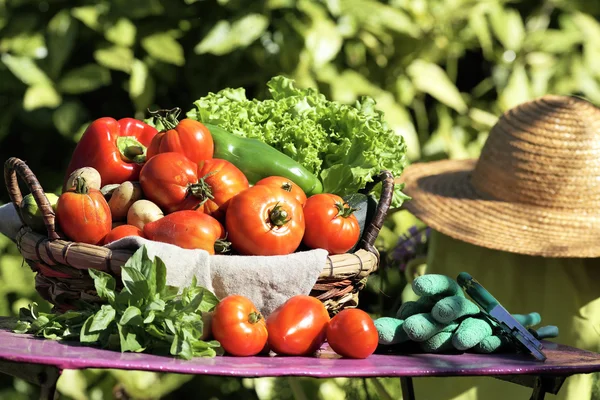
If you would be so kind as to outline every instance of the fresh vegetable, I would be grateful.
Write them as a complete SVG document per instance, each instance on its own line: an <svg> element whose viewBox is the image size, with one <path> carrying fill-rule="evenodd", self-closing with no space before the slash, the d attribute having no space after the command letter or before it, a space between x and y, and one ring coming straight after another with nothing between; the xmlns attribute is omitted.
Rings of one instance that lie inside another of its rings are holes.
<svg viewBox="0 0 600 400"><path fill-rule="evenodd" d="M294 252L300 244L305 230L305 222L302 207L292 194L274 187L261 185L252 187L235 196L231 201L226 216L226 229L233 248L241 254L250 255L284 255Z"/></svg>
<svg viewBox="0 0 600 400"><path fill-rule="evenodd" d="M341 197L333 194L318 194L308 198L304 208L304 214L306 222L306 228L303 239L303 243L310 248L322 248L326 250L331 254L341 254L346 252L352 248L359 239L360 229L357 219L353 214L354 210L345 203Z"/></svg>
<svg viewBox="0 0 600 400"><path fill-rule="evenodd" d="M255 185L265 185L279 188L286 191L291 193L298 201L303 207L306 203L307 197L302 188L296 184L290 179L284 177L278 176L270 176L265 178L264 178L255 183Z"/></svg>
<svg viewBox="0 0 600 400"><path fill-rule="evenodd" d="M287 155L260 140L252 138L247 138L230 133L218 126L211 124L206 124L212 135L214 142L214 157L230 161L243 172L251 183L255 183L264 178L275 175L280 175L292 180L307 193L313 194L323 192L323 187L321 181L301 164L291 158Z"/></svg>
<svg viewBox="0 0 600 400"><path fill-rule="evenodd" d="M297 295L288 300L269 315L267 319L268 343L271 350L278 354L287 355L309 355L319 349L326 339L326 332L330 317L325 307L321 301L313 297L305 295Z"/></svg>
<svg viewBox="0 0 600 400"><path fill-rule="evenodd" d="M42 215L41 210L38 206L32 194L27 194L23 199L20 205L20 209L21 215L25 224L30 227L33 231L44 234L48 232L47 231ZM45 194L53 209L56 213L58 199L59 197L53 193L45 193Z"/></svg>
<svg viewBox="0 0 600 400"><path fill-rule="evenodd" d="M78 177L83 177L86 181L89 188L96 189L100 190L101 186L101 177L99 172L95 168L89 167L84 167L76 170L71 173L67 179L65 186L67 190L75 187L75 179Z"/></svg>
<svg viewBox="0 0 600 400"><path fill-rule="evenodd" d="M115 227L108 233L104 239L104 244L107 244L128 236L135 236L144 237L142 230L135 226L126 224Z"/></svg>
<svg viewBox="0 0 600 400"><path fill-rule="evenodd" d="M377 347L379 339L378 332L371 317L365 312L359 309L345 309L340 312L331 319L327 328L327 341L333 350L338 354L348 358L364 359L373 354Z"/></svg>
<svg viewBox="0 0 600 400"><path fill-rule="evenodd" d="M130 118L117 120L107 117L94 120L87 128L75 149L66 172L64 189L66 189L66 181L72 172L83 167L93 167L99 172L102 179L102 185L113 184L119 184L126 181L136 181L145 160L146 149L157 132L156 129L141 121Z"/></svg>
<svg viewBox="0 0 600 400"><path fill-rule="evenodd" d="M314 89L299 89L292 80L278 75L268 82L268 89L272 98L261 101L247 99L243 88L228 88L201 98L194 103L194 107L186 115L203 123L211 130L218 151L217 134L210 125L217 125L227 131L239 136L257 139L279 150L304 166L307 170L321 179L323 186L322 192L343 196L361 189L383 170L389 170L395 176L400 176L406 164L406 144L401 134L391 129L384 120L382 112L376 109L375 101L369 97L363 97L352 106L330 100ZM398 207L406 197L400 191L400 186L395 189L392 207ZM315 194L296 181L308 195ZM273 171L268 175L286 175Z"/></svg>
<svg viewBox="0 0 600 400"><path fill-rule="evenodd" d="M209 215L193 210L184 210L171 213L156 221L145 224L143 230L145 237L151 240L173 244L186 249L201 249L205 250L211 254L215 254L215 245L218 249L218 252L222 252L224 243L220 239L223 232L223 227L218 221Z"/></svg>
<svg viewBox="0 0 600 400"><path fill-rule="evenodd" d="M266 324L264 319L250 299L240 295L229 295L221 300L215 309L212 321L212 330L214 338L219 341L221 345L227 353L236 356L252 356L261 352L265 347L268 337Z"/></svg>
<svg viewBox="0 0 600 400"><path fill-rule="evenodd" d="M56 220L61 231L72 241L93 244L99 244L111 230L112 226L112 221L110 209L107 202L102 194L99 190L89 188L84 178L80 177L75 180L75 188L63 193L58 200L56 214Z"/></svg>
<svg viewBox="0 0 600 400"><path fill-rule="evenodd" d="M196 163L209 159L213 157L214 146L211 134L207 127L195 120L189 119L178 120L180 109L169 110L164 116L161 110L153 113L164 130L158 133L153 139L147 151L147 158L149 159L159 153L172 152L176 152L184 154L187 158Z"/></svg>
<svg viewBox="0 0 600 400"><path fill-rule="evenodd" d="M29 333L49 339L60 340L73 340L123 352L146 352L162 355L168 354L188 360L194 357L213 357L218 354L222 354L222 349L217 341L206 342L200 339L204 334L204 313L212 311L219 301L209 290L196 286L195 277L189 287L183 288L181 296L177 296L179 288L166 286L166 267L162 260L156 256L152 261L148 256L146 248L142 245L121 269L122 290L117 293L115 280L111 275L92 269L89 273L94 282L97 294L106 303L100 306L89 303L82 304L78 310L73 310L60 314L39 312L35 303L28 309L21 309L19 322L15 330L19 333Z"/></svg>
<svg viewBox="0 0 600 400"><path fill-rule="evenodd" d="M154 203L146 199L142 199L137 201L132 204L128 211L127 216L127 224L135 226L138 228L143 230L145 224L152 222L164 217L163 211Z"/></svg>
<svg viewBox="0 0 600 400"><path fill-rule="evenodd" d="M125 181L113 191L108 203L111 211L113 221L118 221L126 219L128 211L131 205L142 198L142 190L139 182Z"/></svg>
<svg viewBox="0 0 600 400"><path fill-rule="evenodd" d="M191 188L192 194L200 199L201 203L199 209L210 215L218 219L222 219L225 215L231 199L236 195L249 187L248 181L243 173L234 165L228 161L221 159L214 158L200 163L198 175L200 178L200 184Z"/></svg>
<svg viewBox="0 0 600 400"><path fill-rule="evenodd" d="M205 185L199 183L198 172L198 165L190 160L181 153L170 152L168 153L161 153L153 157L146 162L140 174L140 183L145 197L153 202L163 209L167 214L179 210L190 209L197 208L202 200L201 195L196 196L193 194L205 189Z"/></svg>

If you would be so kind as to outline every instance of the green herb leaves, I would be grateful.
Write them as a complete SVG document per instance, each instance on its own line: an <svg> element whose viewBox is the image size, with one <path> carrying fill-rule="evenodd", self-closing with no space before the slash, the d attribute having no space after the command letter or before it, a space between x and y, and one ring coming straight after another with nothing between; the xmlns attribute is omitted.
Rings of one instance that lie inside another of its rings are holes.
<svg viewBox="0 0 600 400"><path fill-rule="evenodd" d="M124 352L140 352L145 351L157 354L169 354L186 359L194 357L212 357L223 352L218 341L201 341L204 328L202 314L210 311L220 302L210 291L196 285L196 279L177 296L177 288L166 286L166 268L164 262L156 256L153 261L149 258L145 247L140 247L122 268L121 277L123 289L118 293L116 281L111 275L95 270L88 271L94 282L97 295L104 301L103 305L82 303L77 311L68 311L63 314L50 314L38 313L36 302L27 309L21 309L20 320L14 332L29 333L50 339L74 340Z"/></svg>

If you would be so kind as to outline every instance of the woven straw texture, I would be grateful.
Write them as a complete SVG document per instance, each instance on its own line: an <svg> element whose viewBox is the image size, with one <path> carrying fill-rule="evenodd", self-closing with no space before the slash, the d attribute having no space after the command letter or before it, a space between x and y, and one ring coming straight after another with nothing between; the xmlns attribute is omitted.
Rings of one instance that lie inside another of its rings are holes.
<svg viewBox="0 0 600 400"><path fill-rule="evenodd" d="M563 96L546 96L518 106L504 113L491 131L478 160L448 160L410 165L401 177L405 184L404 192L413 198L404 206L432 228L454 238L483 247L510 252L548 257L599 257L600 251L600 109L580 98Z"/></svg>
<svg viewBox="0 0 600 400"><path fill-rule="evenodd" d="M73 242L64 239L56 230L54 212L39 182L26 163L17 158L11 158L5 162L5 181L11 200L19 211L23 196L19 186L18 177L22 180L33 195L42 213L47 231L47 235L42 235L33 231L24 224L16 239L19 250L26 261L36 273L36 288L42 297L56 306L58 310L69 309L79 299L89 302L99 301L94 290L93 282L87 273L87 269L97 269L118 277L122 266L134 252L126 250L112 250L105 247ZM335 314L345 308L354 307L358 304L358 293L365 286L367 277L379 268L379 254L374 244L388 212L392 198L395 180L389 171L382 171L380 175L365 188L365 192L371 191L377 183L382 183L381 194L374 216L365 228L357 252L329 256L317 281L310 294L323 302L330 314Z"/></svg>

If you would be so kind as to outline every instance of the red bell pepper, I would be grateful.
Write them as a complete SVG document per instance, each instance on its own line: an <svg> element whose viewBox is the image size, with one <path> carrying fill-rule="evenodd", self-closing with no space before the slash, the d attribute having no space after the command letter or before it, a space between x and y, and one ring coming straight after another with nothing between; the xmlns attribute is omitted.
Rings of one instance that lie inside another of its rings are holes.
<svg viewBox="0 0 600 400"><path fill-rule="evenodd" d="M64 185L70 174L77 169L84 167L93 167L100 173L102 185L122 183L126 181L138 181L140 171L146 158L146 151L151 142L153 137L157 134L157 130L144 122L131 118L125 118L118 120L109 117L105 117L93 121L88 127L76 147L66 172Z"/></svg>

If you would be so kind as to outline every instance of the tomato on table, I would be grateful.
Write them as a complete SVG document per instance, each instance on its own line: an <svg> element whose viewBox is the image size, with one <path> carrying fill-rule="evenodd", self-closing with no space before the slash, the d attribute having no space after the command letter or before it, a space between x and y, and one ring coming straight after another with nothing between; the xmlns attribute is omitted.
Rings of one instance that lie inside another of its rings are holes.
<svg viewBox="0 0 600 400"><path fill-rule="evenodd" d="M264 178L255 183L255 185L265 185L275 187L277 187L290 193L295 197L302 206L304 206L307 200L307 197L304 191L300 187L291 180L287 178L279 176L271 176Z"/></svg>
<svg viewBox="0 0 600 400"><path fill-rule="evenodd" d="M220 301L215 308L211 323L212 333L215 339L219 341L224 350L228 353L235 356L252 356L258 354L264 349L267 342L268 333L265 321L252 302L246 297L239 295L229 295Z"/></svg>
<svg viewBox="0 0 600 400"><path fill-rule="evenodd" d="M226 216L226 226L228 237L234 249L243 255L282 255L289 254L295 251L301 243L305 228L304 216L301 205L290 193L271 186L260 185L252 187L235 196L231 201Z"/></svg>
<svg viewBox="0 0 600 400"><path fill-rule="evenodd" d="M353 215L354 209L347 205L341 197L334 194L316 194L308 198L304 208L304 212L306 223L306 230L304 235L303 242L307 247L314 248L322 248L328 251L331 255L345 253L353 247L359 239L360 231L360 227L357 218Z"/></svg>
<svg viewBox="0 0 600 400"><path fill-rule="evenodd" d="M210 254L216 254L216 247L220 252L224 250L228 247L226 243L220 240L223 235L223 227L217 220L210 216L201 212L194 210L183 210L171 213L153 222L146 223L143 228L143 233L148 239L161 242L173 244L186 249L202 249L206 251Z"/></svg>
<svg viewBox="0 0 600 400"><path fill-rule="evenodd" d="M367 313L359 309L345 309L340 312L331 319L327 329L327 340L333 351L344 357L361 359L366 358L372 354L376 350L379 339L378 333L373 321Z"/></svg>
<svg viewBox="0 0 600 400"><path fill-rule="evenodd" d="M214 149L214 145L212 136L208 128L200 122L187 118L179 121L178 117L181 110L177 108L164 113L162 109L152 113L157 115L157 119L165 129L154 136L150 145L147 151L147 158L149 159L160 153L173 152L177 152L183 154L193 162L198 163L213 157Z"/></svg>
<svg viewBox="0 0 600 400"><path fill-rule="evenodd" d="M199 205L202 199L193 195L192 190L198 187L199 183L198 172L198 166L181 153L170 152L168 153L161 153L153 157L146 162L140 173L140 183L145 197L168 213L180 210L191 209Z"/></svg>
<svg viewBox="0 0 600 400"><path fill-rule="evenodd" d="M102 193L98 190L89 188L84 178L78 177L75 181L75 187L70 190L63 193L58 199L56 211L56 219L60 230L72 241L97 245L101 243L106 235L111 231L112 225L112 218L109 206Z"/></svg>
<svg viewBox="0 0 600 400"><path fill-rule="evenodd" d="M104 239L104 244L107 244L123 238L125 237L132 236L144 237L143 231L136 226L125 224L114 227L109 233L108 233Z"/></svg>
<svg viewBox="0 0 600 400"><path fill-rule="evenodd" d="M291 298L269 315L267 319L267 329L269 333L268 342L270 349L279 354L286 355L309 355L319 349L326 339L326 332L330 319L329 314L322 302L314 297L303 295L298 295Z"/></svg>
<svg viewBox="0 0 600 400"><path fill-rule="evenodd" d="M214 158L200 163L198 175L201 183L193 193L202 199L202 203L199 209L212 216L218 219L224 219L230 202L233 197L249 188L249 183L245 175L233 164L227 160Z"/></svg>

